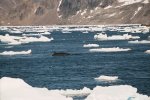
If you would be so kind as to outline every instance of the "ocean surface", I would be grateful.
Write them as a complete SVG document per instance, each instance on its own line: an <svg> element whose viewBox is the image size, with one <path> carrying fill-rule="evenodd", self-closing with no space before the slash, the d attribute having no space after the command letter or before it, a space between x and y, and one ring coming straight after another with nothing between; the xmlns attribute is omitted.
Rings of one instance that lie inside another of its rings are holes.
<svg viewBox="0 0 150 100"><path fill-rule="evenodd" d="M101 41L95 40L94 35L98 32L81 33L83 32L78 31L70 33L63 33L60 31L53 31L51 35L47 35L48 38L53 37L55 40L48 42L40 42L30 43L18 45L7 45L1 42L0 43L0 52L7 51L23 51L31 49L33 54L25 55L1 56L0 57L0 78L4 77L21 78L27 83L34 87L45 87L51 90L56 89L81 89L85 87L92 89L97 86L101 86L124 85L130 85L137 88L139 93L144 94L150 96L150 54L143 53L147 50L150 50L150 44L132 44L128 43L128 40L121 40ZM112 47L129 48L133 50L122 52L91 52L88 50L92 48L84 48L83 45L85 44L99 44L100 48L110 48ZM113 82L109 82L97 81L93 79L102 75L111 76L118 76L120 80ZM133 35L140 36L142 40L147 40L150 33L145 34L141 33L135 34L137 33L128 33ZM51 56L55 52L64 52L69 53L72 55L64 56ZM125 33L123 33L106 31L107 35L121 35ZM1 31L0 34L5 34L5 32ZM14 34L12 35L20 36L20 34Z"/></svg>

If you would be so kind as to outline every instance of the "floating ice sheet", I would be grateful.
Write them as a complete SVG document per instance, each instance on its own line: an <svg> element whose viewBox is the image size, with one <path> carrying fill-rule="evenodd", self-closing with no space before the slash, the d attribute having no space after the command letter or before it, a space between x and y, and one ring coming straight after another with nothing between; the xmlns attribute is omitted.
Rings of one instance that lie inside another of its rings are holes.
<svg viewBox="0 0 150 100"><path fill-rule="evenodd" d="M5 51L1 53L0 54L1 55L24 55L31 54L32 51L30 50L26 50L28 51Z"/></svg>
<svg viewBox="0 0 150 100"><path fill-rule="evenodd" d="M95 87L92 91L88 88L84 88L80 90L70 90L72 89L64 90L49 90L46 88L41 88L33 87L24 82L22 79L4 77L0 79L1 93L1 100L74 100L70 97L67 96L82 96L86 95L88 97L84 100L150 100L150 97L146 96L148 95L144 95L137 93L137 89L131 86L127 85L121 85L104 87L100 86Z"/></svg>
<svg viewBox="0 0 150 100"><path fill-rule="evenodd" d="M53 38L49 38L40 34L39 37L25 36L19 37L21 36L11 36L8 34L4 35L6 36L0 35L0 41L6 43L8 43L10 45L17 45L25 43L36 42L48 42L53 40Z"/></svg>
<svg viewBox="0 0 150 100"><path fill-rule="evenodd" d="M99 47L99 45L97 44L84 44L83 47L88 48L95 47Z"/></svg>
<svg viewBox="0 0 150 100"><path fill-rule="evenodd" d="M101 40L124 40L135 39L139 39L141 37L137 36L133 36L128 34L121 35L117 35L107 36L107 34L99 33L100 34L96 34L94 37L94 39Z"/></svg>
<svg viewBox="0 0 150 100"><path fill-rule="evenodd" d="M91 92L91 90L89 88L85 87L83 89L77 90L68 89L66 90L50 90L53 91L57 92L65 96L71 96L69 97L78 96L86 96L90 94Z"/></svg>
<svg viewBox="0 0 150 100"><path fill-rule="evenodd" d="M128 48L124 48L115 47L111 48L100 48L92 49L88 50L91 52L115 52L128 51L132 49Z"/></svg>
<svg viewBox="0 0 150 100"><path fill-rule="evenodd" d="M50 39L47 37L41 35L39 38L35 37L26 37L22 39L19 40L23 43L36 42L48 42L53 40L53 38L50 38Z"/></svg>
<svg viewBox="0 0 150 100"><path fill-rule="evenodd" d="M4 77L5 78L1 78L0 81L1 93L0 97L1 95L1 100L72 100L72 98L67 97L60 94L56 92L48 90L49 89L43 88L39 88L33 87L29 85L22 80L20 79L16 79Z"/></svg>
<svg viewBox="0 0 150 100"><path fill-rule="evenodd" d="M11 36L8 34L4 35L6 36L0 35L0 41L6 43L10 44L11 45L18 45L22 43L18 40L22 38L21 37L15 36Z"/></svg>
<svg viewBox="0 0 150 100"><path fill-rule="evenodd" d="M140 40L137 40L133 41L128 41L128 43L137 44L150 44L150 41L149 40L145 40L139 41Z"/></svg>
<svg viewBox="0 0 150 100"><path fill-rule="evenodd" d="M100 77L96 78L95 79L95 80L100 81L114 81L118 80L118 76L109 76L101 75Z"/></svg>
<svg viewBox="0 0 150 100"><path fill-rule="evenodd" d="M98 86L93 89L91 93L85 100L150 100L150 96L149 98L148 96L137 93L137 89L131 86L127 85L121 85L119 86L110 86L106 87Z"/></svg>
<svg viewBox="0 0 150 100"><path fill-rule="evenodd" d="M146 50L148 51L145 51L145 53L150 54L150 50Z"/></svg>

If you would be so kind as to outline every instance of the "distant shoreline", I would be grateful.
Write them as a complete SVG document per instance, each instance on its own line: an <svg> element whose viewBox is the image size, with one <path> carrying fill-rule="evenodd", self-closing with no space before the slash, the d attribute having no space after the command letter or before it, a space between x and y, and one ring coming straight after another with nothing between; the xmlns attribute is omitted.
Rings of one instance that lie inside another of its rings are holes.
<svg viewBox="0 0 150 100"><path fill-rule="evenodd" d="M53 26L57 26L60 27L58 26L65 27L71 27L82 26L86 26L84 27L89 26L149 26L150 28L150 25L140 24L109 24L105 25L104 23L104 25L100 24L98 25L4 25L0 26L1 27L38 27L47 26L47 27L51 26L49 27Z"/></svg>

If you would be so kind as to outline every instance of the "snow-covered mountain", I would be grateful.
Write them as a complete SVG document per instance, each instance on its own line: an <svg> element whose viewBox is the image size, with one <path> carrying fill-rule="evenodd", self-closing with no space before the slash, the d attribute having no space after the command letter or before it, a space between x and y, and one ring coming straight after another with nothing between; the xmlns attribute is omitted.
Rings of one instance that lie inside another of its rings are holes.
<svg viewBox="0 0 150 100"><path fill-rule="evenodd" d="M134 24L136 23L141 24L145 24L150 25L150 0L0 0L0 25L42 25L63 24L130 24Z"/></svg>

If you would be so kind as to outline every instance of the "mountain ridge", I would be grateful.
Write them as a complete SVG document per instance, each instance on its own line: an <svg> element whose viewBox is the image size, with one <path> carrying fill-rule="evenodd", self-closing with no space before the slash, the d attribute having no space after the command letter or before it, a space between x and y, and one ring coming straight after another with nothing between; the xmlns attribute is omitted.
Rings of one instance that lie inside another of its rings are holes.
<svg viewBox="0 0 150 100"><path fill-rule="evenodd" d="M150 0L1 0L0 3L0 25L69 25L75 24L80 25L85 25L92 24L90 25L97 24L141 24L150 25Z"/></svg>

